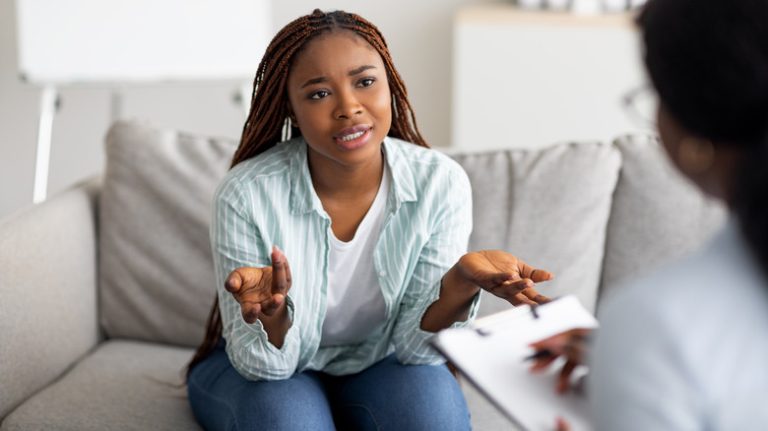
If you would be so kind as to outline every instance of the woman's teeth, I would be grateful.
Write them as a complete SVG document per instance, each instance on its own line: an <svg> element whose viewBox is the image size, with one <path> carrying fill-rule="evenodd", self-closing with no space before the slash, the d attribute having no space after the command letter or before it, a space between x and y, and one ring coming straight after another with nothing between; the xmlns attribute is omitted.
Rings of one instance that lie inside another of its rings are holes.
<svg viewBox="0 0 768 431"><path fill-rule="evenodd" d="M346 142L351 141L360 137L365 133L365 131L361 131L349 135L345 135L339 139L343 142Z"/></svg>

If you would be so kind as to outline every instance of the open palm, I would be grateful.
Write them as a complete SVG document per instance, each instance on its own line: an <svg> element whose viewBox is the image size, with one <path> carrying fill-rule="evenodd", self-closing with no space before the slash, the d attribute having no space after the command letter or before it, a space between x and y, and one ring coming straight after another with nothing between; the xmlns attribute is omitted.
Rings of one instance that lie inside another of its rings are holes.
<svg viewBox="0 0 768 431"><path fill-rule="evenodd" d="M491 293L508 301L514 305L527 304L531 305L549 302L549 298L538 293L534 287L534 283L551 280L554 276L545 270L533 268L513 255L501 250L483 250L465 254L458 262L459 275L466 280L475 284Z"/></svg>

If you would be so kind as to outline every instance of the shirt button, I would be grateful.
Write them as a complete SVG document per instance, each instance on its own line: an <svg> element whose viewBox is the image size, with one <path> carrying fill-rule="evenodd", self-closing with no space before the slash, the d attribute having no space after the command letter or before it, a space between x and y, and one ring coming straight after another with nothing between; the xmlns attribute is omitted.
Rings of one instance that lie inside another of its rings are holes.
<svg viewBox="0 0 768 431"><path fill-rule="evenodd" d="M381 271L380 273L379 271L379 276L383 277L386 276L386 272L385 271Z"/></svg>

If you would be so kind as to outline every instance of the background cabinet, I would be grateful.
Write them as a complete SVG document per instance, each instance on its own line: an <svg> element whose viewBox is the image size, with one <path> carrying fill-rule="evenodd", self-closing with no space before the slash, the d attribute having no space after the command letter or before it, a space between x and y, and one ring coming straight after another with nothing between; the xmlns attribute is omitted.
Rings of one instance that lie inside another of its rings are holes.
<svg viewBox="0 0 768 431"><path fill-rule="evenodd" d="M523 11L506 4L466 6L457 12L454 24L452 138L452 150L469 151L508 147L535 147L565 140L608 140L620 134L643 129L627 116L621 105L622 96L645 82L638 35L630 14L581 15L558 12Z"/></svg>

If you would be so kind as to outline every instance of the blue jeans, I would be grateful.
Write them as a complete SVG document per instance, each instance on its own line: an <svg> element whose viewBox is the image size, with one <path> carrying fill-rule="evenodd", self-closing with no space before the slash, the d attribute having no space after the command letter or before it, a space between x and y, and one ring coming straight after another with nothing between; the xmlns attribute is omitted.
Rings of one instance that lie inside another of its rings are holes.
<svg viewBox="0 0 768 431"><path fill-rule="evenodd" d="M332 376L321 372L309 371L294 374L291 378L279 381L250 381L242 377L232 366L224 350L221 346L194 368L188 382L189 400L197 421L207 430L405 430L434 430L445 431L470 429L469 414L466 402L456 380L445 366L401 365L392 354L359 373L345 376Z"/></svg>

